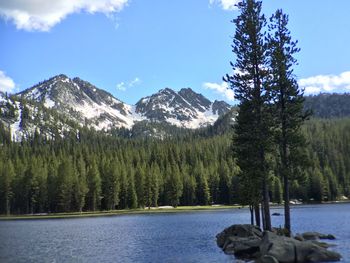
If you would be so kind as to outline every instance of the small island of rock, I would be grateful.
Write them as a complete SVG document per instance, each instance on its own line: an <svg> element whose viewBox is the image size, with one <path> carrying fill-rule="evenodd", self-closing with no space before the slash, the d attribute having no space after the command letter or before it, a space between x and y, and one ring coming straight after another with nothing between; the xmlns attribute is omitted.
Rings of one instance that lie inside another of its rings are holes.
<svg viewBox="0 0 350 263"><path fill-rule="evenodd" d="M272 232L268 231L262 232L259 227L251 225L232 225L217 235L217 244L227 254L234 255L236 258L244 260L255 260L255 262L264 263L279 263L277 262L290 263L319 262L332 262L341 260L341 256L339 253L326 249L332 245L318 240L321 239L335 239L334 235L325 235L315 232L309 232L302 234L298 234L294 237L288 237L278 234L277 231Z"/></svg>

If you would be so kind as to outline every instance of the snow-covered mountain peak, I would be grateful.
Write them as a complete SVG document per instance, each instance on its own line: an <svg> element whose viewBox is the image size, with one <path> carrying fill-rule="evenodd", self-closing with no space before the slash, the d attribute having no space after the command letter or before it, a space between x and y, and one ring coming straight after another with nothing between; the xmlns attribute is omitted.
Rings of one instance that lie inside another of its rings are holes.
<svg viewBox="0 0 350 263"><path fill-rule="evenodd" d="M215 106L221 110L216 109L213 112L213 104L206 98L202 95L193 91L192 89L188 88L181 89L178 93L168 88L165 88L150 96L141 99L136 105L136 112L142 116L152 121L165 122L181 127L188 128L197 128L213 124L219 116L219 111L222 113L228 112L231 106L222 101L222 104Z"/></svg>
<svg viewBox="0 0 350 263"><path fill-rule="evenodd" d="M134 123L134 119L132 115L131 106L125 104L116 98L111 94L103 90L96 87L90 83L79 78L75 78L71 79L64 75L58 75L18 94L28 100L33 100L44 105L45 107L54 109L61 113L63 113L71 119L83 125L87 125L98 130L104 129L108 130L114 127L124 127L131 128Z"/></svg>
<svg viewBox="0 0 350 263"><path fill-rule="evenodd" d="M160 90L154 94L141 99L134 105L129 105L121 101L108 92L98 88L92 84L77 77L70 78L62 74L53 77L19 93L15 96L26 99L28 106L32 100L37 105L41 105L52 110L46 114L56 112L64 117L63 118L82 126L86 126L98 130L109 130L122 127L130 129L138 122L142 121L172 124L181 127L194 129L212 124L217 120L219 116L229 111L231 106L224 102L216 101L213 103L202 95L189 88L184 88L177 92L169 88L165 88ZM20 106L16 101L14 112L18 111L16 117L21 118ZM0 98L2 102L0 106L5 104L3 94Z"/></svg>

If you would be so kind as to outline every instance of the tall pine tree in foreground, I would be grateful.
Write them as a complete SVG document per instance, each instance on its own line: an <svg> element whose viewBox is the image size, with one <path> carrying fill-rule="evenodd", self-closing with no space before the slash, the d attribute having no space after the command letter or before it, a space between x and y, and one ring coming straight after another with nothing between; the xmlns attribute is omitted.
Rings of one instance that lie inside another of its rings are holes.
<svg viewBox="0 0 350 263"><path fill-rule="evenodd" d="M231 63L234 71L233 77L228 75L223 79L228 82L235 92L235 96L239 103L239 109L238 116L236 120L235 131L234 147L237 159L237 163L241 169L242 176L251 178L249 183L259 185L260 190L251 202L257 208L256 203L262 199L262 216L263 226L265 230L271 230L271 223L269 203L268 174L269 176L268 155L271 150L273 136L271 130L271 113L270 109L271 95L267 85L267 80L269 75L267 69L267 47L264 40L265 36L264 31L266 24L266 20L263 14L261 14L262 2L253 0L244 0L238 4L240 15L232 21L236 26L236 30L232 47L237 58L235 64ZM259 210L255 209L257 215Z"/></svg>
<svg viewBox="0 0 350 263"><path fill-rule="evenodd" d="M285 221L285 227L289 236L291 232L289 185L289 180L293 179L293 175L297 170L299 158L296 158L305 146L305 141L301 132L301 127L306 117L303 111L303 93L299 88L293 72L293 67L298 63L294 57L299 50L297 47L297 42L292 41L291 34L287 27L288 21L288 16L281 11L283 10L277 10L275 14L270 18L268 41L268 50L269 66L271 73L270 85L272 92L275 107L276 137L280 155L280 175L283 180Z"/></svg>

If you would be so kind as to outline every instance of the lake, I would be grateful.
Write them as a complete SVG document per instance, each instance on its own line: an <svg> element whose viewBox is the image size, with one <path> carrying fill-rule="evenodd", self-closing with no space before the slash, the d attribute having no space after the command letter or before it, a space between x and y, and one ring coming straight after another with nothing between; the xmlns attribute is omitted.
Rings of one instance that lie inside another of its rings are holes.
<svg viewBox="0 0 350 263"><path fill-rule="evenodd" d="M249 223L249 211L245 209L231 209L197 212L127 215L88 218L4 221L0 221L0 262L132 262L235 262L234 258L226 255L216 246L215 235L232 224ZM338 238L333 242L337 245L334 249L342 254L344 258L343 262L350 262L350 204L332 204L328 205L296 206L292 208L293 232L316 231L333 234ZM274 227L283 224L283 217L272 217ZM273 208L272 212L283 212L282 208Z"/></svg>

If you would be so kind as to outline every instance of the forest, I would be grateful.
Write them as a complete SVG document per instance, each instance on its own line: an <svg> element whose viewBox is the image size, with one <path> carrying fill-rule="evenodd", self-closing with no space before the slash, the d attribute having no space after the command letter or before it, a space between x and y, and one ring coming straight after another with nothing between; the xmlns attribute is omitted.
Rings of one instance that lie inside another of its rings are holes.
<svg viewBox="0 0 350 263"><path fill-rule="evenodd" d="M1 126L0 133L0 214L19 214L57 212L88 211L152 207L162 205L171 205L175 207L181 205L236 204L245 204L244 189L240 188L239 168L234 157L232 146L233 130L228 127L223 134L215 135L208 132L200 136L195 132L190 132L164 139L140 138L125 138L116 135L110 136L85 129L81 129L78 134L67 134L64 139L46 140L37 134L27 141L11 142L9 133ZM307 202L335 201L345 196L350 198L350 118L326 119L312 118L303 125L302 131L307 141L307 146L303 155L305 168L300 168L291 180L290 192L291 198ZM271 201L275 203L281 203L283 191L278 171L278 154L270 155L272 167L268 182Z"/></svg>

